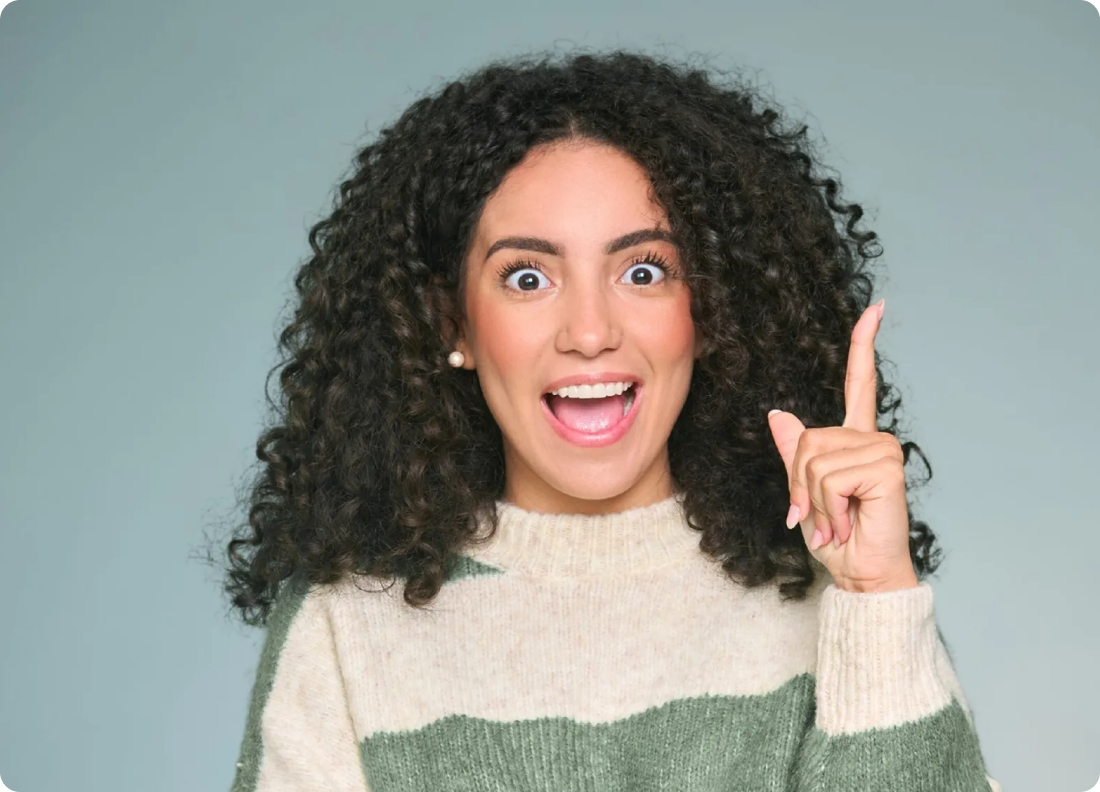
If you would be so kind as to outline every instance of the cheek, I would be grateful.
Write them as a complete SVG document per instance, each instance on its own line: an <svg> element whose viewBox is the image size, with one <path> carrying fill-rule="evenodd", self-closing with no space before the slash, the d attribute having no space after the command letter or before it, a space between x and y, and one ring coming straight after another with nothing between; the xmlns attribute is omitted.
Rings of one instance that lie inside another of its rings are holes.
<svg viewBox="0 0 1100 792"><path fill-rule="evenodd" d="M686 292L678 298L661 306L659 310L648 315L637 325L639 337L644 337L646 347L665 361L693 360L696 331L691 315L690 296Z"/></svg>
<svg viewBox="0 0 1100 792"><path fill-rule="evenodd" d="M491 299L473 301L469 306L471 339L475 346L480 373L485 379L483 389L494 391L509 389L513 386L527 386L532 361L540 357L548 344L554 341L544 330L549 330L529 312L509 310L510 306L495 305ZM653 358L670 364L681 363L689 364L694 358L695 327L691 316L690 293L685 290L674 299L640 306L628 314L634 322L627 325L629 337Z"/></svg>
<svg viewBox="0 0 1100 792"><path fill-rule="evenodd" d="M540 346L544 343L529 320L525 319L522 311L508 310L508 306L494 306L490 300L470 305L471 335L476 354L476 364L482 379L483 390L496 392L523 383Z"/></svg>

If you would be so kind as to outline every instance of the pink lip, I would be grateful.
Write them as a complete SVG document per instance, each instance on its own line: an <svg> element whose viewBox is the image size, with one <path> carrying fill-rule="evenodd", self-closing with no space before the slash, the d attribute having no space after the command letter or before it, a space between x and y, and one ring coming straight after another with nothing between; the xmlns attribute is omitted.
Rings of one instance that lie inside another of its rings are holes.
<svg viewBox="0 0 1100 792"><path fill-rule="evenodd" d="M550 409L546 398L539 399L543 411L555 432L566 441L581 447L601 447L613 444L622 438L633 424L643 397L643 388L638 380L628 379L636 383L633 388L635 396L629 411L621 420L605 432L594 434L578 431L565 425L556 418ZM561 381L566 384L558 384L555 388L563 387L567 384L578 384ZM612 379L608 380L601 379L597 381L624 381ZM616 374L609 377L622 377L623 375Z"/></svg>

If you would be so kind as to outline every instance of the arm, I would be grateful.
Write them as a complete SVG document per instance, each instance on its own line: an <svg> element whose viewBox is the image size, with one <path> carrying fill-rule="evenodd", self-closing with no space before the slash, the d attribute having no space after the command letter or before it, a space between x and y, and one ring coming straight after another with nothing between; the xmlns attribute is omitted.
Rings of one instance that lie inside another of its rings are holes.
<svg viewBox="0 0 1100 792"><path fill-rule="evenodd" d="M334 644L330 617L320 592L309 591L304 579L296 577L284 582L268 619L267 632L250 701L247 722L231 792L369 792L352 723Z"/></svg>
<svg viewBox="0 0 1100 792"><path fill-rule="evenodd" d="M831 584L823 591L819 622L815 722L803 738L792 779L793 792L873 792L902 789L912 792L1001 792L999 784L986 774L977 734L933 617L933 591L927 582L915 587L880 593L854 593Z"/></svg>

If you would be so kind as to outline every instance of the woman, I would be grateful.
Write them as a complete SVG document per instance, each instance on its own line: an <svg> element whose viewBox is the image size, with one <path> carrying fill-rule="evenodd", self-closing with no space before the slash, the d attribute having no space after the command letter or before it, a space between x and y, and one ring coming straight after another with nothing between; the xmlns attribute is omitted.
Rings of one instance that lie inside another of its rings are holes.
<svg viewBox="0 0 1100 792"><path fill-rule="evenodd" d="M256 448L265 467L253 490L249 535L231 541L228 591L247 622L268 627L233 790L721 790L1000 790L986 774L973 722L935 624L928 576L939 565L934 533L910 516L903 469L914 446L877 422L901 403L878 374L874 344L883 305L870 305L873 232L855 230L863 210L838 200L838 182L813 174L803 128L790 131L748 87L634 53L496 62L412 106L361 153L334 212L309 234L313 254L296 279L301 304L282 335L281 411Z"/></svg>

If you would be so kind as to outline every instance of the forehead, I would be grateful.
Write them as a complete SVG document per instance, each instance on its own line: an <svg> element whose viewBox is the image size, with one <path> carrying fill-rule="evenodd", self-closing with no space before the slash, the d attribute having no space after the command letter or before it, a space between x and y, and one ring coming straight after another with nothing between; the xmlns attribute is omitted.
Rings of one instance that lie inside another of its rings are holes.
<svg viewBox="0 0 1100 792"><path fill-rule="evenodd" d="M487 200L478 222L477 241L483 248L492 243L492 236L519 233L578 243L585 241L602 244L612 237L639 228L667 227L667 214L656 200L647 173L633 158L618 149L599 143L570 141L535 148L508 173L498 188Z"/></svg>

